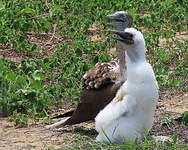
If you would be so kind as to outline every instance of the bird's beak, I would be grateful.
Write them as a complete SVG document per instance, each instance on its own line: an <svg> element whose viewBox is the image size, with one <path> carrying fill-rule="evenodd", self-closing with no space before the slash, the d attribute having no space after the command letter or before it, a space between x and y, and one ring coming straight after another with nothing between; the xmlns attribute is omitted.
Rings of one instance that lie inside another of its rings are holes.
<svg viewBox="0 0 188 150"><path fill-rule="evenodd" d="M116 27L118 30L123 31L125 28L130 27L131 27L133 23L133 19L131 15L129 13L122 11L120 12L116 12L113 14L107 15L106 17L111 19L115 21L114 22L108 23L106 24L108 25Z"/></svg>
<svg viewBox="0 0 188 150"><path fill-rule="evenodd" d="M105 17L115 20L124 22L124 20L123 16L124 18L123 14L117 13L118 12L111 14L110 14ZM125 11L125 13L126 13L126 12Z"/></svg>
<svg viewBox="0 0 188 150"><path fill-rule="evenodd" d="M111 38L122 42L129 45L134 44L133 35L131 33L122 31L113 30L109 30L109 32L111 32L115 34L119 35L119 37L109 37Z"/></svg>
<svg viewBox="0 0 188 150"><path fill-rule="evenodd" d="M126 27L126 23L125 22L121 22L115 21L117 22L111 22L106 24L114 27L115 27L119 30L123 31Z"/></svg>

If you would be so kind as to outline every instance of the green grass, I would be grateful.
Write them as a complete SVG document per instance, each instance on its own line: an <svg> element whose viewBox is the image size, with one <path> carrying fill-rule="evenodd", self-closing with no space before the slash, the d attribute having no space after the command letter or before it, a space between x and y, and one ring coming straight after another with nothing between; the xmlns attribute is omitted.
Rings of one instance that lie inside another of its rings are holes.
<svg viewBox="0 0 188 150"><path fill-rule="evenodd" d="M176 33L187 33L188 11L188 2L185 0L165 0L155 1L144 0L132 1L133 0L121 1L97 0L93 1L83 0L79 1L71 0L55 0L27 1L21 0L13 1L9 0L7 1L0 1L0 46L7 46L15 48L18 53L23 53L30 57L35 57L40 56L40 51L46 51L42 49L36 43L32 43L28 37L28 32L32 32L37 36L43 33L53 32L54 25L57 24L57 31L54 36L64 39L54 45L57 49L51 56L42 59L26 60L16 63L0 58L0 109L5 117L13 114L13 120L17 126L27 124L27 116L31 117L35 119L48 116L48 111L50 107L55 106L58 108L65 98L71 98L73 105L78 101L81 93L81 79L84 73L98 62L107 62L112 59L109 53L110 48L116 46L116 43L106 38L101 41L92 41L91 36L96 34L99 36L101 35L108 36L106 24L108 21L105 16L116 11L123 10L130 12L134 18L135 28L142 29L145 37L147 48L147 56L154 69L160 89L171 90L173 95L187 91L186 87L188 67L187 60L188 40L178 40ZM90 27L94 24L97 27L97 31L90 31ZM166 39L165 45L160 44L161 39Z"/></svg>
<svg viewBox="0 0 188 150"><path fill-rule="evenodd" d="M162 142L155 142L153 138L147 139L149 138L144 139L141 143L138 143L136 144L132 142L128 142L123 144L117 144L107 143L109 144L96 142L91 138L86 136L82 136L78 135L74 137L74 139L66 139L65 137L64 142L62 145L62 148L57 149L60 150L140 150L138 149L146 150L150 149L155 150L177 150L185 150L187 149L186 145L178 145L176 140L176 136L172 136L168 141ZM48 150L54 150L53 146L48 148L50 149ZM70 145L70 140L72 144Z"/></svg>

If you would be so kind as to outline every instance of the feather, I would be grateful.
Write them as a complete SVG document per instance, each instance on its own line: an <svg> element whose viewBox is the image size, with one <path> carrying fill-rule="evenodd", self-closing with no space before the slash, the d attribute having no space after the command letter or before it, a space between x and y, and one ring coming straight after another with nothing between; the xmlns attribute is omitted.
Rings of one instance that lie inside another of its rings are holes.
<svg viewBox="0 0 188 150"><path fill-rule="evenodd" d="M115 38L121 41L122 46L126 47L126 57L127 75L127 79L120 88L117 93L114 99L102 110L98 114L95 119L95 123L96 129L99 133L96 140L102 142L123 143L129 141L140 141L146 133L152 126L154 118L154 114L156 106L158 99L158 88L154 73L152 68L150 64L146 61L145 52L145 42L142 33L133 28L128 28L123 31L114 31L112 33L124 35L120 38ZM128 42L131 40L132 42Z"/></svg>

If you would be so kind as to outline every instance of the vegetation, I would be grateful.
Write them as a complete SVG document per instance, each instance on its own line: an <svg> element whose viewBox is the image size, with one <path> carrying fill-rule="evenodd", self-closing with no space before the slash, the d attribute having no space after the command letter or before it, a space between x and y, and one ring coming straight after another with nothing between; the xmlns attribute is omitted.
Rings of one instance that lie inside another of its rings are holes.
<svg viewBox="0 0 188 150"><path fill-rule="evenodd" d="M159 150L163 149L168 150L172 149L181 150L179 149L184 150L184 149L186 150L186 148L182 146L178 146L177 143L177 136L172 136L169 140L164 143L162 142L156 143L150 138L151 139L146 138L142 143L136 144L132 142L128 142L124 144L111 144L113 143L108 144L102 143L98 143L92 140L92 139L85 136L77 136L74 142L75 143L77 143L74 146L70 147L66 146L68 145L67 143L68 139L65 139L65 143L63 144L62 148L58 149L59 150L81 150L79 149L84 150L103 150L101 149L110 150L115 150L113 149L122 150L136 150L140 149L144 150L151 149ZM51 150L53 150L53 148L48 148ZM80 143L82 143L83 144L81 146ZM82 141L87 141L87 143L85 142Z"/></svg>
<svg viewBox="0 0 188 150"><path fill-rule="evenodd" d="M16 125L23 125L27 124L28 116L36 119L48 116L49 107L55 106L58 108L65 98L71 98L73 105L78 101L81 93L81 79L84 73L98 62L107 62L116 56L116 54L110 55L109 50L117 44L107 38L106 26L107 20L105 16L116 11L123 10L127 11L133 15L136 28L142 30L144 34L147 46L147 56L155 71L160 89L171 90L172 94L187 92L186 84L188 67L187 60L188 40L181 40L181 36L187 33L188 11L188 0L140 0L134 1L130 0L124 1L95 0L95 1L82 0L78 1L74 0L43 0L39 1L29 0L9 0L5 1L0 1L0 47L1 51L6 51L7 47L13 49L19 54L23 54L29 58L17 63L0 57L0 109L5 116L13 115L12 119ZM54 52L49 56L43 56L43 53L49 49L39 45L41 43L33 42L31 36L44 39L46 35L50 35L49 44L53 45Z"/></svg>

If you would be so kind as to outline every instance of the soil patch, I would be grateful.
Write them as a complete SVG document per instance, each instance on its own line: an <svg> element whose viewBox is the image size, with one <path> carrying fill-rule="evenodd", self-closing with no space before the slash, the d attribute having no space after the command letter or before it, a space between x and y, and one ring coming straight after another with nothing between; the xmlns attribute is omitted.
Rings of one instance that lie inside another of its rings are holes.
<svg viewBox="0 0 188 150"><path fill-rule="evenodd" d="M0 149L3 150L8 150L12 149L17 150L39 150L50 149L50 148L54 149L58 148L67 147L67 145L72 146L70 145L74 146L75 142L75 139L81 135L90 135L92 138L96 133L91 126L94 123L86 123L74 126L66 127L60 132L52 130L46 129L44 124L34 124L27 126L29 127L21 128L15 128L13 124L13 123L10 122L8 118L0 118L0 140Z"/></svg>
<svg viewBox="0 0 188 150"><path fill-rule="evenodd" d="M35 44L36 44L38 49L36 52L36 54L27 54L25 50L18 51L13 47L9 45L1 45L0 48L0 58L4 58L10 60L14 62L19 62L28 59L35 60L44 59L45 57L49 57L57 50L56 45L59 44L63 44L64 40L64 38L63 36L59 36L57 33L58 31L56 23L54 26L54 29L48 33L42 32L37 34L33 31L27 33L26 36L30 43Z"/></svg>

